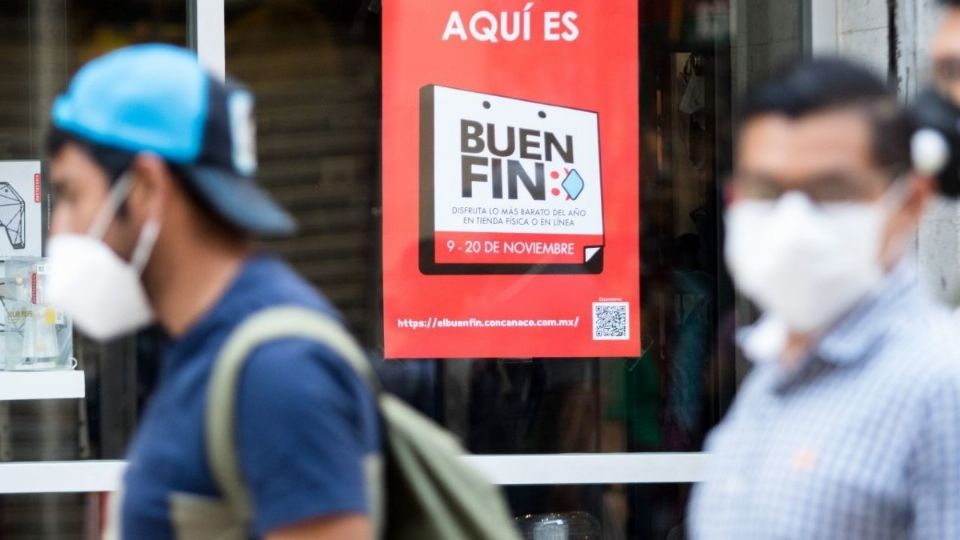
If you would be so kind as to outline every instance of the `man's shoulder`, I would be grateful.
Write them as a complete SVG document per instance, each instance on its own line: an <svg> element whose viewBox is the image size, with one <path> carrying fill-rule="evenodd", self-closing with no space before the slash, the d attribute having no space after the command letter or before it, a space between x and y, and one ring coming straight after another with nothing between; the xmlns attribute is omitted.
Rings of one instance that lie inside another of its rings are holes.
<svg viewBox="0 0 960 540"><path fill-rule="evenodd" d="M323 404L331 405L372 403L372 396L366 384L347 362L329 347L321 343L303 338L281 338L265 344L254 350L248 358L242 374L240 392L241 398L256 403L263 403L280 407L307 407Z"/></svg>
<svg viewBox="0 0 960 540"><path fill-rule="evenodd" d="M267 255L258 255L247 262L236 279L207 317L191 330L193 337L207 343L225 341L247 320L269 309L290 306L306 309L329 317L338 322L343 322L342 318L323 293L281 260Z"/></svg>
<svg viewBox="0 0 960 540"><path fill-rule="evenodd" d="M318 340L301 337L282 337L263 343L251 352L246 362L247 370L257 375L256 380L260 382L299 382L305 379L320 379L331 384L349 383L352 387L354 380L360 380L354 370L340 354L328 345Z"/></svg>
<svg viewBox="0 0 960 540"><path fill-rule="evenodd" d="M266 436L267 440L256 437L243 439L241 445L250 448L260 448L263 443L308 448L321 443L344 445L362 452L373 452L379 449L379 417L371 389L346 362L325 345L303 339L280 339L262 346L251 354L242 372L238 392L238 419L241 431Z"/></svg>
<svg viewBox="0 0 960 540"><path fill-rule="evenodd" d="M305 309L326 316L338 323L343 324L342 317L321 292L286 264L272 257L262 256L250 262L252 272L245 278L249 281L260 282L256 290L238 311L234 319L234 329L251 317L271 309L289 306ZM347 365L330 347L317 340L301 338L279 338L264 344L254 350L248 360L250 364L271 363L282 369L282 373L289 373L294 364L304 364L315 367L321 367L323 372L340 371ZM257 283L248 283L246 288L253 287Z"/></svg>
<svg viewBox="0 0 960 540"><path fill-rule="evenodd" d="M922 309L915 310L897 315L888 329L885 341L881 353L886 363L902 372L904 383L922 386L948 384L960 385L960 322L943 306L932 304Z"/></svg>
<svg viewBox="0 0 960 540"><path fill-rule="evenodd" d="M338 395L346 393L357 394L362 382L349 364L333 349L321 341L300 337L280 337L259 345L250 353L244 365L241 390L244 394L252 392L262 397L272 397L275 402L295 393L310 393L322 391ZM239 287L235 292L239 297L229 306L229 320L226 339L247 319L270 309L286 306L295 306L324 315L341 324L343 319L321 293L284 263L272 257L261 256L251 261Z"/></svg>
<svg viewBox="0 0 960 540"><path fill-rule="evenodd" d="M237 284L229 293L243 300L237 308L237 315L247 315L259 310L279 305L294 305L311 309L330 315L336 315L333 307L319 290L284 262L277 258L267 255L259 255L248 262Z"/></svg>

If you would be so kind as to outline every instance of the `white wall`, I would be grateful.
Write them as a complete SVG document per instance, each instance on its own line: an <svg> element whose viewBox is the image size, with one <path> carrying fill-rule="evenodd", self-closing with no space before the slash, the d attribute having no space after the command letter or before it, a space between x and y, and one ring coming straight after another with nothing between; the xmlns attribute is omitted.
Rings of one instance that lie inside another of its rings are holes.
<svg viewBox="0 0 960 540"><path fill-rule="evenodd" d="M889 64L889 38L890 26L886 0L838 0L836 8L837 12L838 53L854 58L864 63L883 75L887 75Z"/></svg>
<svg viewBox="0 0 960 540"><path fill-rule="evenodd" d="M917 249L920 271L926 282L938 295L956 305L960 304L960 212L955 201L938 200L933 206L923 220L917 244ZM900 93L906 102L911 102L919 90L929 83L930 65L928 58L929 41L937 30L940 8L935 0L898 0L896 19L898 32L897 49L897 70L896 79Z"/></svg>
<svg viewBox="0 0 960 540"><path fill-rule="evenodd" d="M735 104L743 96L750 86L764 80L781 64L802 55L802 31L803 27L802 12L802 0L731 0L731 9L732 61L734 100Z"/></svg>

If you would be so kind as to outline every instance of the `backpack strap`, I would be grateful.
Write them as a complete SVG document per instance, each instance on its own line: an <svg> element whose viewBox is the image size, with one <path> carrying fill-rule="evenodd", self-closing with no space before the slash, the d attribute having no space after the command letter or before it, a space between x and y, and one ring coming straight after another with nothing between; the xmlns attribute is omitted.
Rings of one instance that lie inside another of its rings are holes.
<svg viewBox="0 0 960 540"><path fill-rule="evenodd" d="M242 322L227 339L216 359L209 382L205 416L205 436L208 462L217 485L239 519L249 524L253 515L252 504L241 473L235 440L237 392L243 365L254 350L263 345L280 339L297 338L308 339L327 346L339 357L346 361L370 387L375 399L378 400L382 389L363 351L341 324L330 317L304 308L293 306L282 306L266 309L254 314ZM370 494L371 513L376 529L380 528L380 477L374 482L367 478L368 486L375 486ZM379 463L367 461L365 468L368 475L379 473Z"/></svg>

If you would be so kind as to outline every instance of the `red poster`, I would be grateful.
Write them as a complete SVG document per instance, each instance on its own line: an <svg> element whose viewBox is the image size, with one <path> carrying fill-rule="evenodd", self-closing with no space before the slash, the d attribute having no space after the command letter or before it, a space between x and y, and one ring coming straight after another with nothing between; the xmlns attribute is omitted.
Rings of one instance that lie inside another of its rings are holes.
<svg viewBox="0 0 960 540"><path fill-rule="evenodd" d="M624 357L640 355L638 27L637 0L553 0L542 2L495 0L383 0L383 223L385 356L391 358L566 357Z"/></svg>

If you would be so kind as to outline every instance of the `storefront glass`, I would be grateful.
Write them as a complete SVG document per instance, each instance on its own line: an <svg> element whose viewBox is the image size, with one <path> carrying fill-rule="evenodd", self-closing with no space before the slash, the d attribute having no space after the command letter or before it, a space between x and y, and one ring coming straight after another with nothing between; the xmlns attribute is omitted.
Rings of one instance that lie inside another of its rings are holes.
<svg viewBox="0 0 960 540"><path fill-rule="evenodd" d="M780 62L804 54L804 2L756 0L653 0L639 3L640 70L640 168L642 355L630 358L602 359L499 358L383 360L381 243L391 241L381 228L381 149L410 141L381 140L381 9L378 1L234 0L226 1L226 65L228 73L250 85L257 95L260 182L295 215L302 227L297 237L263 245L286 259L330 297L370 352L387 386L458 435L472 453L515 454L698 452L707 431L721 419L747 367L735 356L733 330L751 315L738 302L723 268L721 252L723 181L731 166L731 140L738 96ZM7 4L0 13L0 41L7 75L0 89L0 159L42 159L49 102L84 61L110 49L143 40L187 44L189 3L178 0L100 1L24 0ZM86 400L0 402L0 461L120 459L155 382L162 339L157 331L149 332L102 347L77 337L76 355L87 379ZM542 517L580 524L598 538L680 538L688 484L587 485L507 487L513 510L531 530ZM0 536L12 538L93 538L99 525L99 496L61 494L0 496Z"/></svg>
<svg viewBox="0 0 960 540"><path fill-rule="evenodd" d="M732 126L736 100L750 83L768 74L779 63L803 55L803 3L746 0L729 3L660 0L640 3L641 240L643 353L640 357L613 359L435 359L378 361L378 369L393 390L460 436L470 451L481 454L528 454L698 451L708 430L721 419L747 367L736 358L732 340L735 327L751 314L733 309L737 301L721 261L723 179L730 169ZM304 227L299 237L265 246L282 254L332 298L376 359L383 355L381 242L391 242L390 231L381 231L380 148L387 145L412 145L410 141L380 140L381 15L376 2L327 3L307 0L253 1L227 3L226 49L227 71L250 84L258 95L261 180L297 217ZM688 486L680 485L508 487L516 514L586 512L597 523L603 538L679 538Z"/></svg>
<svg viewBox="0 0 960 540"><path fill-rule="evenodd" d="M779 62L801 54L801 2L775 9L766 2L747 2L735 13L724 3L644 2L641 11L641 187L643 298L643 354L639 358L590 360L500 359L385 361L379 367L396 390L463 437L472 451L479 453L617 452L630 451L694 451L727 406L736 383L731 335L734 297L720 260L722 179L730 167L731 115L736 94ZM227 71L252 86L258 97L261 181L296 214L303 227L299 237L266 245L286 258L330 296L374 355L382 351L379 243L391 241L380 233L379 146L410 143L378 139L380 96L380 16L367 2L331 5L306 0L231 2L227 11ZM740 15L745 28L736 41L731 40L731 17Z"/></svg>

